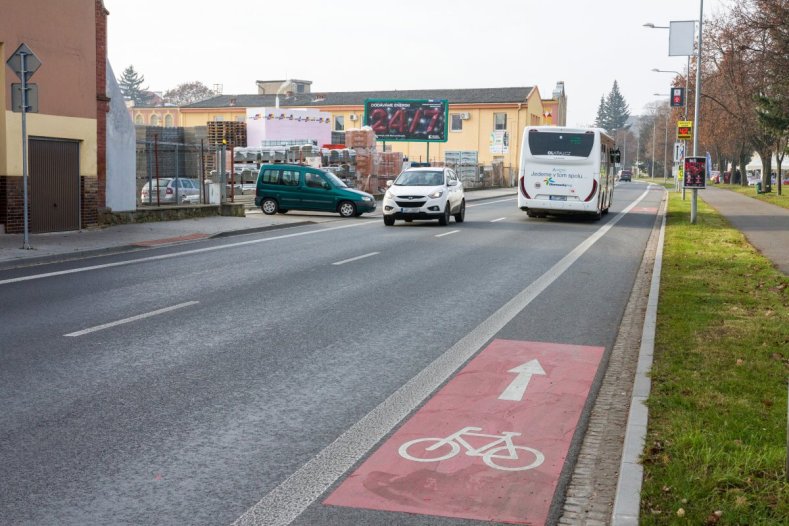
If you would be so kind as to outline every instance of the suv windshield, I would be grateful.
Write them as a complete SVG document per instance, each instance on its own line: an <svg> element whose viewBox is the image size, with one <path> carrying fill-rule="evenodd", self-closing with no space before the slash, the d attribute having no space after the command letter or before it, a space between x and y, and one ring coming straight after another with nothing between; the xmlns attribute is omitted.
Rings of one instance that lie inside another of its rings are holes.
<svg viewBox="0 0 789 526"><path fill-rule="evenodd" d="M444 176L443 171L405 171L398 176L393 185L402 186L435 186L444 184Z"/></svg>

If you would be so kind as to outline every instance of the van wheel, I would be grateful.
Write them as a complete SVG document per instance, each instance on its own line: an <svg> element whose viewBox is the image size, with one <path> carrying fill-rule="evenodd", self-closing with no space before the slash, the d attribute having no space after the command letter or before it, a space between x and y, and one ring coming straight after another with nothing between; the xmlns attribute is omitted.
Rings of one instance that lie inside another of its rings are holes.
<svg viewBox="0 0 789 526"><path fill-rule="evenodd" d="M261 209L264 214L271 215L276 214L278 210L278 205L276 200L272 198L265 198L261 204Z"/></svg>
<svg viewBox="0 0 789 526"><path fill-rule="evenodd" d="M449 204L447 203L445 207L444 212L439 218L439 225L444 226L448 225L450 218L450 213Z"/></svg>
<svg viewBox="0 0 789 526"><path fill-rule="evenodd" d="M464 198L461 202L460 209L458 213L454 215L455 221L456 223L460 223L464 222L466 206Z"/></svg>
<svg viewBox="0 0 789 526"><path fill-rule="evenodd" d="M383 217L383 221L386 227L387 226L392 226L395 224L395 220L394 216L388 215L384 215Z"/></svg>
<svg viewBox="0 0 789 526"><path fill-rule="evenodd" d="M348 201L343 201L338 205L338 210L339 214L343 217L348 218L352 217L356 215L356 207L352 202Z"/></svg>

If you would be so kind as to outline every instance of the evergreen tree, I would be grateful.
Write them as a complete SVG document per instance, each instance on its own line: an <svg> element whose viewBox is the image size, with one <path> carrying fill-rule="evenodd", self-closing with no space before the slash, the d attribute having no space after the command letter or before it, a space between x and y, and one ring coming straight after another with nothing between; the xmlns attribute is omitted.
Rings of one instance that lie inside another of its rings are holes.
<svg viewBox="0 0 789 526"><path fill-rule="evenodd" d="M595 126L605 129L610 133L614 133L617 130L622 129L630 116L628 104L626 102L619 89L617 81L615 79L612 89L607 96L602 96L595 121Z"/></svg>
<svg viewBox="0 0 789 526"><path fill-rule="evenodd" d="M615 80L611 91L606 100L607 115L609 125L606 129L611 132L622 128L630 116L629 107L619 89L617 81Z"/></svg>
<svg viewBox="0 0 789 526"><path fill-rule="evenodd" d="M119 86L124 96L133 101L136 106L144 105L149 101L150 95L146 87L141 87L144 82L144 77L137 72L131 64L123 72L118 81Z"/></svg>
<svg viewBox="0 0 789 526"><path fill-rule="evenodd" d="M602 128L606 128L607 120L606 122L607 109L604 95L603 97L601 95L600 104L597 111L597 115L594 124L597 127Z"/></svg>

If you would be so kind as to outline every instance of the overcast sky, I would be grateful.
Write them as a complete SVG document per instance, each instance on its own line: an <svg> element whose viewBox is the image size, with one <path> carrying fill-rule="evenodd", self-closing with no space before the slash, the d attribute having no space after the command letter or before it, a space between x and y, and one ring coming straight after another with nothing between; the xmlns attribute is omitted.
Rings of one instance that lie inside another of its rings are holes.
<svg viewBox="0 0 789 526"><path fill-rule="evenodd" d="M608 93L616 79L633 115L643 113L646 106L660 100L654 93L668 93L672 75L652 72L651 68L684 71L686 57L668 57L668 29L645 29L644 22L666 27L671 20L698 20L700 2L687 0L397 0L386 2L371 0L305 0L289 1L243 0L104 0L109 13L109 58L117 76L130 64L145 77L145 84L151 91L166 91L182 83L198 80L210 87L221 83L224 94L256 94L255 80L294 78L313 81L312 92L537 86L543 98L549 98L557 81L564 80L568 99L568 125L592 125L601 96ZM704 18L726 11L729 0L705 0Z"/></svg>

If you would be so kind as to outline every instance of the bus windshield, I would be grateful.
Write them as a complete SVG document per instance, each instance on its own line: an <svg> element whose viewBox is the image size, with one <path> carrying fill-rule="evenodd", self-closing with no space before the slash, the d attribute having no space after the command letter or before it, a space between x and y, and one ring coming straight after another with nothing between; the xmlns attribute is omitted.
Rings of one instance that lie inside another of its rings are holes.
<svg viewBox="0 0 789 526"><path fill-rule="evenodd" d="M528 134L528 139L529 149L532 155L560 156L561 157L589 157L594 143L594 133L575 133L541 132L533 131Z"/></svg>

